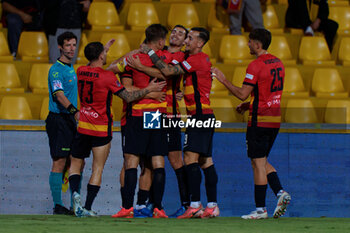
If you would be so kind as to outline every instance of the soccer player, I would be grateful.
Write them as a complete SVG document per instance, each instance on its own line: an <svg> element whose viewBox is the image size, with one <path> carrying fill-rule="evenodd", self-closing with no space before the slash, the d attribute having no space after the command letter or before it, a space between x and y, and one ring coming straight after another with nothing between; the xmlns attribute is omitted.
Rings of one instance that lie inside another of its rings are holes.
<svg viewBox="0 0 350 233"><path fill-rule="evenodd" d="M49 101L49 113L46 120L46 130L48 134L51 158L53 162L49 179L50 188L54 204L54 209L53 214L72 214L69 210L63 206L61 197L62 181L62 177L66 162L69 157L73 140L76 133L76 122L79 118L79 112L76 107L77 105L77 79L76 74L71 63L76 50L77 37L72 32L65 32L58 36L57 40L61 55L54 65L50 69L48 77Z"/></svg>
<svg viewBox="0 0 350 233"><path fill-rule="evenodd" d="M143 118L144 112L154 112L152 118L156 119L160 119L162 114L166 114L166 110L167 104L165 100L161 102L152 98L144 98L132 103L126 117L126 123L123 130L123 149L124 157L125 179L122 195L122 199L124 203L121 210L112 216L117 218L122 217L134 217L134 210L133 206L135 190L137 181L137 168L140 162L140 157L143 160L151 160L153 171L153 179L152 183L154 191L154 205L153 218L168 218L162 206L162 201L165 184L164 156L168 153L167 142L167 136L165 131L161 129L143 129ZM163 26L159 24L152 24L146 30L146 44L151 47L167 62L171 61L162 51L165 44L167 29ZM142 88L150 82L154 76L150 76L129 66L126 66L126 72L121 75L122 81L126 88ZM153 66L151 59L145 54L134 54L134 57L138 56L142 64L149 67Z"/></svg>
<svg viewBox="0 0 350 233"><path fill-rule="evenodd" d="M215 120L215 117L211 108L209 99L212 80L211 75L211 64L207 55L202 52L202 48L209 39L209 32L203 28L196 27L191 29L185 41L186 50L189 54L188 58L184 61L174 66L166 64L151 48L145 45L141 48L142 52L148 54L155 66L166 76L184 74L184 96L187 112L194 119L198 121ZM214 128L201 128L191 127L186 129L184 145L184 161L186 165L187 174L188 178L189 192L191 196L191 201L190 205L183 215L181 215L177 218L203 217L203 218L219 216L219 209L217 205L217 183L218 179L212 158L212 141L214 132ZM200 167L204 172L208 204L203 212L202 207L200 200L200 192L201 174Z"/></svg>
<svg viewBox="0 0 350 233"><path fill-rule="evenodd" d="M172 127L167 129L168 145L168 158L171 165L175 172L177 179L180 196L181 206L175 213L168 217L175 218L183 214L189 205L189 195L187 185L187 179L186 172L182 156L181 135L181 128L177 127ZM180 90L181 75L167 76L167 88L165 97L167 102L167 117L173 121L180 121L180 114L178 101L183 97L183 93ZM177 64L185 59L185 53L181 50L188 33L188 31L183 25L176 25L172 30L169 39L169 46L165 46L164 49L171 54L172 60L172 64ZM132 56L128 58L128 64L132 67L146 73L148 72L149 68L142 65L139 59L132 58ZM152 194L149 199L151 203L153 202ZM140 201L138 199L138 204L145 204ZM139 180L142 185L142 181L146 179ZM142 192L146 192L143 190L138 190ZM148 73L149 75L153 74Z"/></svg>
<svg viewBox="0 0 350 233"><path fill-rule="evenodd" d="M283 189L275 169L267 160L267 158L279 131L281 118L280 109L280 102L283 89L283 85L285 73L284 67L280 59L268 53L267 50L271 41L271 33L265 29L255 29L249 35L249 42L248 44L251 54L257 56L256 60L252 61L247 68L245 79L242 87L240 88L230 83L219 69L213 68L213 76L217 78L235 97L245 101L251 93L251 101L240 104L237 108L238 113L249 109L249 117L246 138L247 142L248 156L251 160L254 177L256 210L246 215L241 216L244 219L264 219L268 218L265 202L266 197L267 183L269 184L275 194L278 198L277 206L272 217L277 218L285 213L287 207L292 197Z"/></svg>
<svg viewBox="0 0 350 233"><path fill-rule="evenodd" d="M112 137L112 125L113 121L111 111L112 94L115 94L129 103L143 97L147 94L153 91L159 91L165 86L166 82L158 82L152 81L140 90L129 92L119 83L113 72L104 70L102 66L106 64L106 59L108 47L105 49L103 45L99 42L92 42L85 47L84 53L89 62L88 66L79 67L77 71L78 77L79 96L81 105L78 131L73 144L69 181L71 190L73 194L74 208L74 212L77 217L88 216L98 216L91 208L94 200L99 191L101 183L103 169L109 154ZM92 173L87 188L87 195L85 205L86 206L82 207L78 189L80 181L80 170L85 158L88 158L92 149L93 155Z"/></svg>

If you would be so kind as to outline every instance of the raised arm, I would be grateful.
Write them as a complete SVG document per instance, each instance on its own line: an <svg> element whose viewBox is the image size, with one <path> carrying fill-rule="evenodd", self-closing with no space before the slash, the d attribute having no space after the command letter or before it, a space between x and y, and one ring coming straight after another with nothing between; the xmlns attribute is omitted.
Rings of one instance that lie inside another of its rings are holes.
<svg viewBox="0 0 350 233"><path fill-rule="evenodd" d="M226 78L222 71L217 68L212 68L212 73L213 77L217 78L217 80L221 82L231 93L239 99L243 101L247 99L250 94L253 90L254 87L250 85L243 84L243 85L241 88L234 85L229 81Z"/></svg>
<svg viewBox="0 0 350 233"><path fill-rule="evenodd" d="M140 49L141 52L149 55L154 65L166 76L177 75L184 74L185 72L178 64L176 65L171 65L166 63L158 57L158 55L151 49L145 44L142 44L141 48Z"/></svg>

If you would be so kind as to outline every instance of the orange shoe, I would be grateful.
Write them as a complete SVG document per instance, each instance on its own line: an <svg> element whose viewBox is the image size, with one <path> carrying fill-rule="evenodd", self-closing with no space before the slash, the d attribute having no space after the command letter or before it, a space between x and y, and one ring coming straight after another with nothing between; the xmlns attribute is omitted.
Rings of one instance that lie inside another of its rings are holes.
<svg viewBox="0 0 350 233"><path fill-rule="evenodd" d="M153 218L168 218L168 217L165 212L164 209L160 210L158 208L154 208L153 213Z"/></svg>
<svg viewBox="0 0 350 233"><path fill-rule="evenodd" d="M201 218L211 218L219 216L220 212L218 206L216 206L212 208L206 207L202 215L201 214Z"/></svg>
<svg viewBox="0 0 350 233"><path fill-rule="evenodd" d="M177 217L179 219L197 218L200 218L202 215L203 213L202 206L201 204L198 208L188 207L184 214Z"/></svg>
<svg viewBox="0 0 350 233"><path fill-rule="evenodd" d="M134 210L132 206L131 208L128 209L122 208L121 209L119 212L111 216L113 218L133 218L134 214Z"/></svg>

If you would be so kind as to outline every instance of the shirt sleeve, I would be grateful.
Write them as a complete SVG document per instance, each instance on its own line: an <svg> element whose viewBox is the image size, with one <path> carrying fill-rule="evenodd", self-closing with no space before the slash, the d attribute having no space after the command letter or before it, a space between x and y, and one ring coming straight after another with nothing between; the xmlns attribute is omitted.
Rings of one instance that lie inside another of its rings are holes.
<svg viewBox="0 0 350 233"><path fill-rule="evenodd" d="M194 72L200 69L200 61L197 60L199 59L195 59L197 58L193 56L191 57L190 57L186 60L182 61L180 64L180 66L185 72L190 73Z"/></svg>
<svg viewBox="0 0 350 233"><path fill-rule="evenodd" d="M247 68L245 78L243 82L243 84L255 86L258 80L258 76L260 68L259 67L258 63L254 62L251 62Z"/></svg>
<svg viewBox="0 0 350 233"><path fill-rule="evenodd" d="M50 70L49 75L49 88L51 89L52 93L52 95L55 95L57 92L62 91L64 92L63 81L63 77L62 72L55 70Z"/></svg>

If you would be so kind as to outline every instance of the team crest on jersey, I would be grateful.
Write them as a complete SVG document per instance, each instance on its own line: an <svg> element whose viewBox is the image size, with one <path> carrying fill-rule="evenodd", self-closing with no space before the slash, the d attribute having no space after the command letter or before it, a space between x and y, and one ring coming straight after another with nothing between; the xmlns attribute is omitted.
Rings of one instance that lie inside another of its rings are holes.
<svg viewBox="0 0 350 233"><path fill-rule="evenodd" d="M61 89L63 89L63 88L62 84L60 80L53 80L53 91Z"/></svg>

